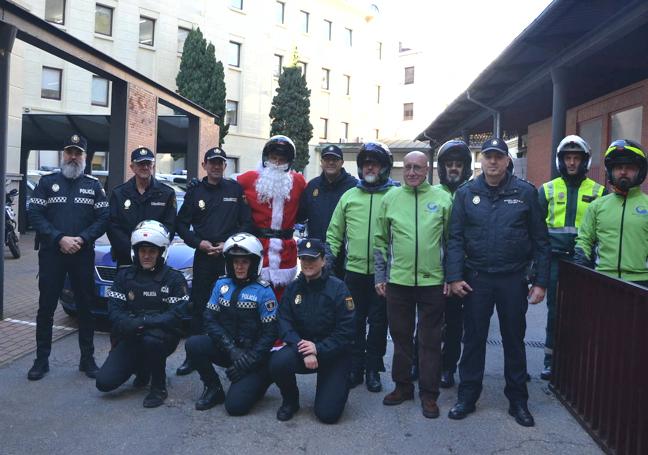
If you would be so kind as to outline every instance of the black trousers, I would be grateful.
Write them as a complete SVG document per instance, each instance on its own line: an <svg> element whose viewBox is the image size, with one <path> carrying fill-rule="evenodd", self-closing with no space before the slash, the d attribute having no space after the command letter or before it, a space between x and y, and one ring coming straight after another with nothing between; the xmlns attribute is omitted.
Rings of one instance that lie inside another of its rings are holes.
<svg viewBox="0 0 648 455"><path fill-rule="evenodd" d="M226 394L225 407L228 414L238 416L247 414L258 401L263 397L271 382L266 363L247 374L239 381L231 384ZM185 344L186 355L191 364L198 372L203 383L208 386L215 383L218 379L218 375L214 369L213 364L226 368L232 365L227 354L219 349L208 335L197 335L189 338Z"/></svg>
<svg viewBox="0 0 648 455"><path fill-rule="evenodd" d="M53 318L67 274L71 284L77 308L79 328L78 334L81 357L93 356L94 352L93 338L94 334L94 318L89 310L96 295L93 272L94 268L94 250L91 245L85 245L79 252L70 255L62 253L58 250L39 250L39 306L37 314L36 341L38 358L48 358L51 351Z"/></svg>
<svg viewBox="0 0 648 455"><path fill-rule="evenodd" d="M387 337L387 323L386 300L378 295L375 290L374 276L347 271L345 277L345 281L355 303L356 335L352 351L352 371L361 371L365 370L376 371L385 371L383 360L386 351ZM367 332L367 322L369 327Z"/></svg>
<svg viewBox="0 0 648 455"><path fill-rule="evenodd" d="M179 342L179 338L171 335L160 337L145 334L120 341L112 348L106 360L97 373L96 386L100 391L106 392L116 389L130 378L132 374L150 373L152 386L159 388L165 388L166 384L166 360L175 350Z"/></svg>
<svg viewBox="0 0 648 455"><path fill-rule="evenodd" d="M504 372L506 383L504 392L509 401L526 403L528 399L526 380L527 371L524 338L525 337L528 287L524 271L501 274L492 274L473 271L466 271L466 280L473 290L464 299L464 348L459 367L460 383L458 393L459 400L471 403L476 402L481 394L485 363L486 345L491 317L495 306L497 310L504 351Z"/></svg>
<svg viewBox="0 0 648 455"><path fill-rule="evenodd" d="M445 302L442 286L406 286L387 284L387 308L390 331L394 345L394 352L392 368L392 380L399 385L412 384L410 370L414 357L414 343L412 342L415 329L416 317L418 312L417 344L419 371L419 392L421 396L437 399L439 395L439 386L441 371L441 335L443 324L443 314Z"/></svg>
<svg viewBox="0 0 648 455"><path fill-rule="evenodd" d="M445 329L443 335L442 360L442 369L445 371L455 372L461 355L461 343L463 332L462 310L463 302L461 298L454 296L445 298L445 310L444 314L445 322Z"/></svg>
<svg viewBox="0 0 648 455"><path fill-rule="evenodd" d="M349 351L342 352L330 359L323 361L318 359L319 364L317 370L312 370L305 367L302 356L297 351L295 347L286 346L272 354L269 368L272 379L278 386L285 401L292 402L299 402L299 391L296 381L296 374L310 374L317 373L317 380L314 412L317 418L324 423L337 423L345 407L349 393L348 382L348 376L351 370L351 355Z"/></svg>
<svg viewBox="0 0 648 455"><path fill-rule="evenodd" d="M194 256L193 271L193 277L191 294L192 306L192 316L190 330L193 335L204 333L203 326L203 315L208 301L210 297L215 283L219 277L225 274L225 261L223 255L212 256L196 251Z"/></svg>

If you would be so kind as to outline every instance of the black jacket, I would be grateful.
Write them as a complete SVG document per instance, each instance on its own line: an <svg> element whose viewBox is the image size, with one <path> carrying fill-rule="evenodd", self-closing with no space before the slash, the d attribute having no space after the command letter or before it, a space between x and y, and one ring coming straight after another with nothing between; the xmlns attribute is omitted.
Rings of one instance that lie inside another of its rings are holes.
<svg viewBox="0 0 648 455"><path fill-rule="evenodd" d="M132 318L141 318L145 333L150 332L164 333L169 336L179 337L182 317L186 314L189 297L187 284L182 274L176 270L166 265L161 266L155 271L145 271L133 265L120 269L108 294L108 315L112 326L113 334L119 338L126 336L123 330L125 321Z"/></svg>
<svg viewBox="0 0 648 455"><path fill-rule="evenodd" d="M83 248L93 248L95 240L106 232L109 214L108 203L105 193L99 181L94 177L84 174L75 179L68 179L59 172L42 176L32 195L29 208L29 216L32 224L37 233L41 249L46 250L59 250L58 243L63 236L78 236L84 239Z"/></svg>
<svg viewBox="0 0 648 455"><path fill-rule="evenodd" d="M316 238L325 241L326 237L326 233L334 210L341 196L349 189L355 187L357 183L357 179L342 168L341 173L335 181L329 182L324 175L324 173L310 181L301 196L297 220L300 222L307 222L308 238Z"/></svg>
<svg viewBox="0 0 648 455"><path fill-rule="evenodd" d="M534 185L508 174L500 186L494 189L487 186L483 174L460 187L455 194L450 223L446 263L446 281L451 282L464 279L464 269L490 273L507 273L525 269L533 262L531 277L533 284L546 288L549 280L550 257L551 251L546 224Z"/></svg>
<svg viewBox="0 0 648 455"><path fill-rule="evenodd" d="M110 241L114 259L120 264L131 264L131 246L130 239L132 232L138 223L144 220L156 220L164 224L170 232L170 239L173 239L176 216L176 202L175 191L163 183L153 178L151 184L144 193L140 194L136 187L135 177L114 188L110 197L110 220L107 233Z"/></svg>
<svg viewBox="0 0 648 455"><path fill-rule="evenodd" d="M217 185L208 184L206 176L199 184L188 189L182 206L178 214L176 225L177 232L187 245L197 249L202 240L207 240L213 243L223 242L230 236L238 232L250 232L252 228L251 213L250 209L244 198L242 187L236 182L223 177Z"/></svg>
<svg viewBox="0 0 648 455"><path fill-rule="evenodd" d="M318 279L308 283L301 273L298 278L287 286L281 300L279 311L280 338L289 345L294 346L302 339L315 342L318 358L324 359L333 357L342 351L350 349L355 336L355 309L353 300L349 291L344 282L325 273Z"/></svg>

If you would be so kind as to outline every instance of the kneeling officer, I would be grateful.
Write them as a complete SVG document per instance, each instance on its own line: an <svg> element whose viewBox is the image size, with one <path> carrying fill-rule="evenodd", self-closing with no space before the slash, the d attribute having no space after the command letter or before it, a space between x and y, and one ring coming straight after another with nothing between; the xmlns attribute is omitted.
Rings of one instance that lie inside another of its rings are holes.
<svg viewBox="0 0 648 455"><path fill-rule="evenodd" d="M287 345L272 354L270 365L270 373L280 390L283 402L277 413L277 419L283 421L290 420L299 408L299 393L295 374L317 373L317 382L314 411L320 421L331 424L337 422L344 409L349 393L348 375L351 369L351 346L355 336L355 310L353 300L346 284L324 270L324 244L319 239L303 239L298 248L301 270L299 277L288 286L282 297L279 313L280 335Z"/></svg>
<svg viewBox="0 0 648 455"><path fill-rule="evenodd" d="M278 333L277 324L277 302L270 283L259 278L262 265L263 249L260 241L249 233L238 233L228 238L223 247L226 275L216 282L204 313L204 328L207 334L192 336L185 344L187 357L198 372L204 384L204 391L195 406L197 410L206 410L224 402L229 415L243 415L248 413L253 406L264 394L271 383L267 370L267 360ZM232 383L226 396L212 362L226 369L226 374Z"/></svg>
<svg viewBox="0 0 648 455"><path fill-rule="evenodd" d="M137 225L131 236L133 256L133 265L120 269L109 293L108 313L112 326L112 337L114 344L105 362L97 374L96 385L99 390L105 392L114 390L126 381L132 374L137 373L134 386L143 388L151 379L151 388L143 403L143 407L152 408L162 405L167 397L165 368L167 357L175 351L180 339L181 319L189 299L187 285L183 275L165 264L169 243L169 232L163 224L154 220L145 220Z"/></svg>

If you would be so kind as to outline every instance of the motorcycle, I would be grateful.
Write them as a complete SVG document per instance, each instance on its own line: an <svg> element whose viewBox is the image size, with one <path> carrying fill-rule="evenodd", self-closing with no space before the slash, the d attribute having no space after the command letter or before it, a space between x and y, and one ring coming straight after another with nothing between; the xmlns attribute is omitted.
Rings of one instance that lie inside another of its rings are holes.
<svg viewBox="0 0 648 455"><path fill-rule="evenodd" d="M18 195L18 189L13 189L6 194L5 203L5 243L9 248L13 257L17 259L21 256L20 248L16 231L17 223L16 214L12 207L14 202L14 198Z"/></svg>

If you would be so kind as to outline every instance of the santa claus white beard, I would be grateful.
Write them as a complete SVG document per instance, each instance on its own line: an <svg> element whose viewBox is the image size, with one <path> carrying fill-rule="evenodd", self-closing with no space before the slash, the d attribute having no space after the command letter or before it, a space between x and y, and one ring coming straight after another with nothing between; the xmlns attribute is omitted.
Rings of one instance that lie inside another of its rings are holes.
<svg viewBox="0 0 648 455"><path fill-rule="evenodd" d="M263 203L270 203L274 198L275 202L288 200L289 198L293 183L293 180L289 172L286 172L288 164L278 165L267 162L264 167L259 170L259 176L256 181L255 188L257 192L258 200Z"/></svg>

